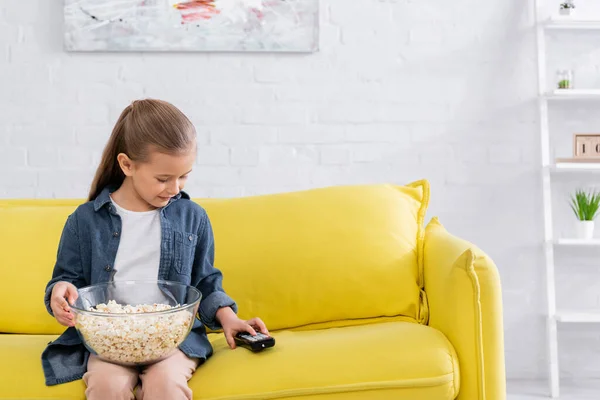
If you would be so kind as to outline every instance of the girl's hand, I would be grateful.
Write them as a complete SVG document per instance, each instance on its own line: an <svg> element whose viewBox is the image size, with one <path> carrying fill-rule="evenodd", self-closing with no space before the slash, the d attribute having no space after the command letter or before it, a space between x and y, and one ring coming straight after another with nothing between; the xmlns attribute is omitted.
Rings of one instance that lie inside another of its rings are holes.
<svg viewBox="0 0 600 400"><path fill-rule="evenodd" d="M235 349L236 347L234 336L241 332L247 332L252 335L256 335L256 329L266 335L270 335L263 321L259 318L253 318L249 320L242 320L228 307L217 310L217 316L223 329L226 340L231 349Z"/></svg>
<svg viewBox="0 0 600 400"><path fill-rule="evenodd" d="M55 284L52 291L50 305L56 319L61 325L69 327L75 326L74 316L70 311L69 304L73 304L78 297L77 289L72 283L61 281Z"/></svg>

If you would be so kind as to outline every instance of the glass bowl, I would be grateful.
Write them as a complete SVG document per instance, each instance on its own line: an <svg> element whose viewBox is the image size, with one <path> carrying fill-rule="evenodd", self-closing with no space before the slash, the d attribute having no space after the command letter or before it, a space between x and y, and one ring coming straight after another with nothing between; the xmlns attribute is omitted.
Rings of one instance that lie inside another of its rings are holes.
<svg viewBox="0 0 600 400"><path fill-rule="evenodd" d="M78 297L71 309L74 315L75 327L85 346L93 354L106 361L125 366L140 366L152 364L172 355L189 334L194 323L202 295L195 287L176 282L166 281L115 281L106 283L93 285L78 289Z"/></svg>

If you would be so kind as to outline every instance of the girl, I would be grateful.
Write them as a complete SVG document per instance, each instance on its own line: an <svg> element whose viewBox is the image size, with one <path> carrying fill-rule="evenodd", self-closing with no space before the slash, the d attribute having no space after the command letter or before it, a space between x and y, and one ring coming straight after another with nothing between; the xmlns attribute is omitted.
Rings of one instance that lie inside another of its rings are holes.
<svg viewBox="0 0 600 400"><path fill-rule="evenodd" d="M87 387L85 395L90 399L133 399L135 386L141 381L137 398L150 399L193 399L188 381L197 367L212 355L212 348L207 338L204 324L212 329L223 329L226 340L231 348L235 348L234 335L243 331L256 335L256 329L268 335L266 325L258 318L245 321L237 317L237 305L222 289L222 273L213 266L214 256L213 232L207 213L182 190L195 162L196 152L196 133L192 124L181 111L167 102L156 100L137 100L124 109L113 129L92 184L88 200L68 217L60 239L55 267L45 293L45 307L67 330L55 341L50 343L41 356L47 385L54 385L83 378ZM201 322L196 319L192 331L173 356L139 371L102 361L86 350L74 328L74 319L69 307L76 300L78 287L114 280L140 280L157 278L193 285L201 291L202 299L199 308Z"/></svg>

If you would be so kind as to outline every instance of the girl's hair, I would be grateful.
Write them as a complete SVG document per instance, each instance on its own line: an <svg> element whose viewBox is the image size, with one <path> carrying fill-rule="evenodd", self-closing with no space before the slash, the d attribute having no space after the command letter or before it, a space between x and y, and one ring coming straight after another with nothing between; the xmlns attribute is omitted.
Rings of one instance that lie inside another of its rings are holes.
<svg viewBox="0 0 600 400"><path fill-rule="evenodd" d="M153 149L159 151L170 154L176 154L189 151L196 136L195 128L189 119L176 107L165 101L153 99L135 100L123 110L116 123L104 151L89 192L88 200L94 200L106 186L111 185L120 186L125 178L117 160L118 154L123 153L134 161L145 161Z"/></svg>

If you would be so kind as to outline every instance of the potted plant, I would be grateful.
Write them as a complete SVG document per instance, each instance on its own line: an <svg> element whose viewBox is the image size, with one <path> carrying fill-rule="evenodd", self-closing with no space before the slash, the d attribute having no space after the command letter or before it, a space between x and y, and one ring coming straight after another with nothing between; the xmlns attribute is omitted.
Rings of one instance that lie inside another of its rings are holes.
<svg viewBox="0 0 600 400"><path fill-rule="evenodd" d="M574 13L574 9L576 8L574 3L573 0L566 0L561 3L559 9L560 14L563 15L568 16L572 16Z"/></svg>
<svg viewBox="0 0 600 400"><path fill-rule="evenodd" d="M568 69L564 69L566 70L557 70L557 88L562 90L565 89L572 89L573 87L573 71Z"/></svg>
<svg viewBox="0 0 600 400"><path fill-rule="evenodd" d="M574 195L571 196L571 208L578 219L577 226L578 237L582 239L589 239L593 238L594 230L594 220L598 213L600 208L600 193L595 191L591 192L586 192L582 190L577 190Z"/></svg>
<svg viewBox="0 0 600 400"><path fill-rule="evenodd" d="M570 81L567 79L563 79L558 82L558 88L561 89L570 89L571 87Z"/></svg>

